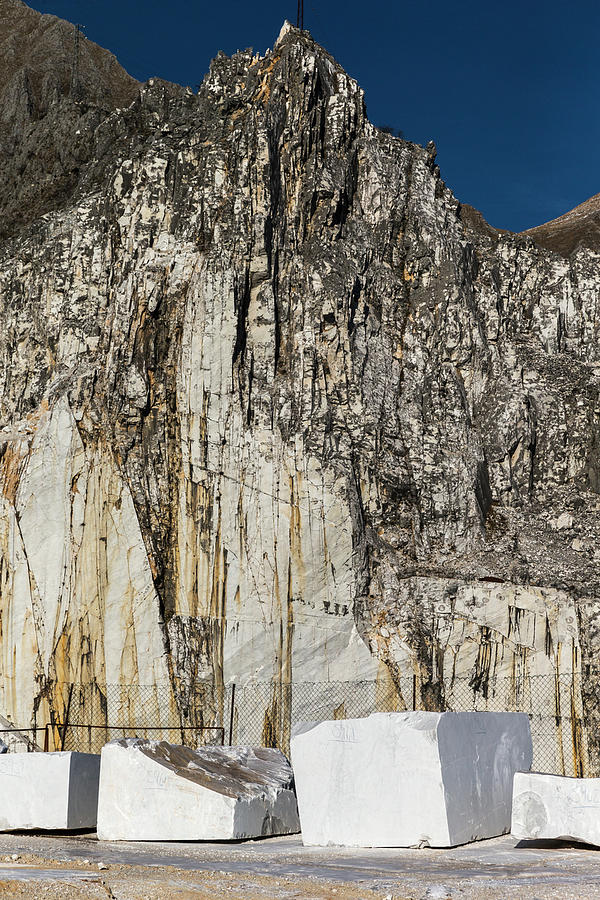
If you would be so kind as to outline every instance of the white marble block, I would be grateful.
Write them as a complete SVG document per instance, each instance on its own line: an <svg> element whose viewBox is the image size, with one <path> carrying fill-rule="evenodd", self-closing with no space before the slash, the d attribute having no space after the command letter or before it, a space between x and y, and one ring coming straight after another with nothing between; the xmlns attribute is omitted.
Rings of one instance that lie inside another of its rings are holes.
<svg viewBox="0 0 600 900"><path fill-rule="evenodd" d="M518 839L559 839L579 841L600 846L600 778L577 778L535 773L516 773L514 779L511 833Z"/></svg>
<svg viewBox="0 0 600 900"><path fill-rule="evenodd" d="M520 713L448 712L375 713L367 718L297 725L292 736L291 751L304 845L337 845L355 847L406 847L426 842L433 847L448 847L505 833L510 827L513 776L516 771L531 768L532 746L528 716Z"/></svg>
<svg viewBox="0 0 600 900"><path fill-rule="evenodd" d="M100 839L115 840L233 840L299 832L299 822L291 766L279 750L268 748L233 747L204 747L197 750L161 741L126 739L111 742L102 748L97 832Z"/></svg>
<svg viewBox="0 0 600 900"><path fill-rule="evenodd" d="M28 753L9 753L0 755L0 831L40 829L45 830L62 830L93 829L96 825L100 760L99 755L74 752Z"/></svg>

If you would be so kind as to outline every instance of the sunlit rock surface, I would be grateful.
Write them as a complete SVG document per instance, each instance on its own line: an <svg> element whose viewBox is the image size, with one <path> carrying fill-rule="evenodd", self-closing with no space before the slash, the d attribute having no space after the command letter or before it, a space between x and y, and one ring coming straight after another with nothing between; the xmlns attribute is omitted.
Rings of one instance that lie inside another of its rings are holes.
<svg viewBox="0 0 600 900"><path fill-rule="evenodd" d="M532 759L532 745L528 715L518 713L460 713L409 712L403 713L378 713L365 718L297 725L292 737L292 757L304 845L337 845L353 847L408 847L424 843L434 847L448 847L503 834L510 829L513 778L516 771L529 770Z"/></svg>
<svg viewBox="0 0 600 900"><path fill-rule="evenodd" d="M103 746L98 811L98 838L109 840L233 840L299 832L299 823L291 766L280 751L272 748L223 747L193 749L164 742L127 739L112 742Z"/></svg>
<svg viewBox="0 0 600 900"><path fill-rule="evenodd" d="M573 840L600 846L600 778L574 778L535 773L516 773L514 781L514 789L511 832L513 836L522 840L552 839Z"/></svg>
<svg viewBox="0 0 600 900"><path fill-rule="evenodd" d="M26 121L11 113L13 134L38 146L37 128L60 137L60 154L70 153L67 182L55 192L54 143L44 190L7 154L0 202L6 211L19 190L19 215L6 213L0 245L0 711L19 724L64 718L67 698L61 683L156 685L156 699L142 709L104 699L107 720L222 724L226 684L375 680L405 705L401 679L415 679L417 701L433 709L469 681L482 698L503 678L509 703L529 689L531 675L560 676L578 697L582 683L587 720L597 715L600 575L598 253L581 247L568 259L468 218L439 175L433 144L424 148L380 132L367 120L362 90L310 36L290 27L264 57L247 52L215 58L198 94L155 79L139 88L119 69L108 87L91 55L85 97L65 78ZM255 713L272 740L286 740L291 693L276 687ZM22 26L23 3L4 0L7 28ZM0 43L6 83L12 59ZM539 712L556 714L555 692ZM207 684L201 707L191 688ZM10 80L10 110L20 89Z"/></svg>
<svg viewBox="0 0 600 900"><path fill-rule="evenodd" d="M92 829L96 827L100 762L100 755L67 752L45 753L8 753L0 755L0 831L21 830L67 830Z"/></svg>

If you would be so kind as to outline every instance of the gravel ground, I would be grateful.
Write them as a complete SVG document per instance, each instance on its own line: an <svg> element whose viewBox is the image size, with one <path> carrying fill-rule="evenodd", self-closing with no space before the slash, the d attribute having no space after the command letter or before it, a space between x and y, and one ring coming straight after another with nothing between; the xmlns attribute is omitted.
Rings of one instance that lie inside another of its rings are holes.
<svg viewBox="0 0 600 900"><path fill-rule="evenodd" d="M95 836L0 834L0 898L82 898L86 900L164 900L168 898L207 900L368 900L372 898L400 900L491 900L498 897L525 900L576 900L600 897L600 850L557 842L520 844L508 836L449 850L352 850L336 848L304 848L298 838L279 838L234 844L142 843L96 842Z"/></svg>

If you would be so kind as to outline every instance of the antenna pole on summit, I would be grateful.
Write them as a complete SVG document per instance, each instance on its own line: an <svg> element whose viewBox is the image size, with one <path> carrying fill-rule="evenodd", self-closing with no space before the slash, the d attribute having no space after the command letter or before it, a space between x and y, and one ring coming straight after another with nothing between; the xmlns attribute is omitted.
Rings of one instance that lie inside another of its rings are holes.
<svg viewBox="0 0 600 900"><path fill-rule="evenodd" d="M304 4L304 0L298 0L297 7L297 27L303 32L303 20Z"/></svg>

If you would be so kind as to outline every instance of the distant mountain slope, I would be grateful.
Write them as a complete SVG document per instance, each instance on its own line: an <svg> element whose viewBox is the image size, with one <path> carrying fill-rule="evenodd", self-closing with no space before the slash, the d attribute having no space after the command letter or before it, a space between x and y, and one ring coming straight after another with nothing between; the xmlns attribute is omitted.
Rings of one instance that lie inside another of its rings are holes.
<svg viewBox="0 0 600 900"><path fill-rule="evenodd" d="M537 243L546 248L568 257L579 245L594 249L600 249L600 194L596 194L567 213L549 222L522 232L524 236L532 237Z"/></svg>
<svg viewBox="0 0 600 900"><path fill-rule="evenodd" d="M112 54L88 40L81 33L78 40L75 26L55 16L40 14L19 0L0 0L0 115L4 120L16 114L23 114L35 118L45 114L52 103L63 97L73 95L77 99L112 107L129 104L137 94L138 84L119 64Z"/></svg>
<svg viewBox="0 0 600 900"><path fill-rule="evenodd" d="M118 63L113 55L88 40L66 21L32 10L19 0L0 0L0 150L3 160L0 176L0 238L12 233L38 216L58 207L70 196L78 178L81 166L89 159L94 143L92 137L96 127L115 108L129 105L138 93L139 85Z"/></svg>

